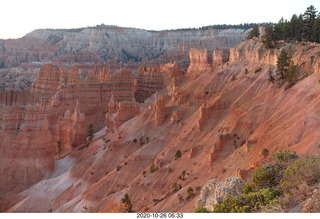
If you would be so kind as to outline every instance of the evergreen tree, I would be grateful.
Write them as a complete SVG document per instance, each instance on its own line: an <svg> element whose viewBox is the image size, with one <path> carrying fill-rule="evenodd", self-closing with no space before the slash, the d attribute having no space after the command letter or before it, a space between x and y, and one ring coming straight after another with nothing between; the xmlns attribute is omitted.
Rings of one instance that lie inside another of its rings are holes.
<svg viewBox="0 0 320 219"><path fill-rule="evenodd" d="M310 7L308 7L303 15L304 24L303 35L303 39L307 41L312 41L313 31L313 26L315 22L316 18L317 11L316 10L312 4Z"/></svg>
<svg viewBox="0 0 320 219"><path fill-rule="evenodd" d="M259 29L257 25L256 26L255 25L249 33L247 39L253 39L255 37L259 37L260 35Z"/></svg>
<svg viewBox="0 0 320 219"><path fill-rule="evenodd" d="M288 72L287 79L286 79L289 84L292 85L297 81L298 77L298 67L295 65L290 65Z"/></svg>
<svg viewBox="0 0 320 219"><path fill-rule="evenodd" d="M304 23L302 14L300 14L297 20L297 26L296 39L294 40L301 41L302 39L303 31Z"/></svg>
<svg viewBox="0 0 320 219"><path fill-rule="evenodd" d="M316 20L315 21L313 27L312 41L315 42L320 43L320 13L319 13Z"/></svg>
<svg viewBox="0 0 320 219"><path fill-rule="evenodd" d="M288 72L290 64L290 60L288 56L286 51L285 50L281 50L279 57L278 55L277 66L277 73L280 74L282 79L284 79L286 76Z"/></svg>
<svg viewBox="0 0 320 219"><path fill-rule="evenodd" d="M61 148L61 141L57 141L57 147L59 156L60 158Z"/></svg>
<svg viewBox="0 0 320 219"><path fill-rule="evenodd" d="M122 209L126 212L132 212L132 205L131 200L128 194L126 193L122 199L121 202L122 202L124 206L123 208L125 209Z"/></svg>
<svg viewBox="0 0 320 219"><path fill-rule="evenodd" d="M297 21L298 23L298 18L296 14L294 14L291 19L290 22L290 32L289 36L290 40L297 40L298 29L297 25L298 27Z"/></svg>
<svg viewBox="0 0 320 219"><path fill-rule="evenodd" d="M274 83L275 80L272 74L273 73L270 65L268 71L269 81L273 83Z"/></svg>
<svg viewBox="0 0 320 219"><path fill-rule="evenodd" d="M283 38L284 32L283 34L284 25L284 21L283 16L279 21L274 27L273 33L274 35L274 40L280 40L285 38Z"/></svg>
<svg viewBox="0 0 320 219"><path fill-rule="evenodd" d="M275 39L273 28L272 26L267 26L265 29L265 33L262 37L262 41L266 49L274 48L273 47L273 46Z"/></svg>
<svg viewBox="0 0 320 219"><path fill-rule="evenodd" d="M93 125L91 122L89 126L88 125L87 134L87 138L89 142L91 142L94 136L93 137L94 132Z"/></svg>

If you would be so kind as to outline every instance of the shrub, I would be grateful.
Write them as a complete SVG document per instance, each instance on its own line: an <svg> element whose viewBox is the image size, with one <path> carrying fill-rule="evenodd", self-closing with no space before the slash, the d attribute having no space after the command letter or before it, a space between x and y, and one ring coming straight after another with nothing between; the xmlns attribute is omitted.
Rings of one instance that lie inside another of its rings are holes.
<svg viewBox="0 0 320 219"><path fill-rule="evenodd" d="M143 146L145 142L144 143L143 137L142 135L139 139L140 146Z"/></svg>
<svg viewBox="0 0 320 219"><path fill-rule="evenodd" d="M182 171L182 180L185 180L186 171L184 171L186 170Z"/></svg>
<svg viewBox="0 0 320 219"><path fill-rule="evenodd" d="M133 141L135 144L139 141L135 138Z"/></svg>
<svg viewBox="0 0 320 219"><path fill-rule="evenodd" d="M231 81L235 81L237 79L236 76L237 75L232 75Z"/></svg>
<svg viewBox="0 0 320 219"><path fill-rule="evenodd" d="M156 172L158 169L158 167L155 167L154 163L152 163L152 165L150 167L150 173Z"/></svg>
<svg viewBox="0 0 320 219"><path fill-rule="evenodd" d="M283 167L284 163L286 163L293 160L298 158L298 157L295 152L292 153L290 149L285 149L284 152L281 151L274 154L273 157L273 158L276 163L276 164L281 165L282 165Z"/></svg>
<svg viewBox="0 0 320 219"><path fill-rule="evenodd" d="M257 188L254 183L250 182L252 183L248 183L244 185L242 191L244 194L248 194L252 192L254 192L258 189Z"/></svg>
<svg viewBox="0 0 320 219"><path fill-rule="evenodd" d="M309 186L310 186L314 185L320 181L320 157L313 155L315 156L306 157L298 159L291 163L284 172L283 177L281 181L281 187L282 185L284 191L291 193L296 190L298 190L298 186L303 182L304 182Z"/></svg>
<svg viewBox="0 0 320 219"><path fill-rule="evenodd" d="M244 74L248 74L249 73L247 69L247 67L244 72Z"/></svg>
<svg viewBox="0 0 320 219"><path fill-rule="evenodd" d="M257 73L261 71L262 70L261 66L260 68L256 69L254 73L256 74Z"/></svg>
<svg viewBox="0 0 320 219"><path fill-rule="evenodd" d="M195 209L194 213L212 213L206 209L207 208L201 207L199 207Z"/></svg>
<svg viewBox="0 0 320 219"><path fill-rule="evenodd" d="M193 192L195 191L191 188L193 187L189 187L187 191L188 195L191 196L195 194Z"/></svg>
<svg viewBox="0 0 320 219"><path fill-rule="evenodd" d="M265 159L269 154L269 150L265 148L261 151L263 152L261 153L264 157Z"/></svg>
<svg viewBox="0 0 320 219"><path fill-rule="evenodd" d="M214 205L214 211L212 212L219 213L244 213L257 212L261 211L264 207L274 202L274 199L282 194L280 191L273 188L267 188L269 189L264 188L256 192L251 192L247 194L240 194L239 196L233 197L228 197L223 200L221 204L218 204Z"/></svg>
<svg viewBox="0 0 320 219"><path fill-rule="evenodd" d="M277 176L279 175L279 171L276 165L272 164L266 164L256 169L258 170L256 170L252 175L251 177L251 181L258 189L263 188L271 188L275 186L280 183L280 179Z"/></svg>
<svg viewBox="0 0 320 219"><path fill-rule="evenodd" d="M180 184L174 183L172 186L172 188L174 191L175 192L179 191L182 187Z"/></svg>
<svg viewBox="0 0 320 219"><path fill-rule="evenodd" d="M146 138L146 143L148 144L150 140L148 136Z"/></svg>
<svg viewBox="0 0 320 219"><path fill-rule="evenodd" d="M76 148L77 146L78 145L74 142L72 142L71 146L72 148Z"/></svg>
<svg viewBox="0 0 320 219"><path fill-rule="evenodd" d="M175 154L175 160L181 157L182 155L182 154L181 150L177 150Z"/></svg>

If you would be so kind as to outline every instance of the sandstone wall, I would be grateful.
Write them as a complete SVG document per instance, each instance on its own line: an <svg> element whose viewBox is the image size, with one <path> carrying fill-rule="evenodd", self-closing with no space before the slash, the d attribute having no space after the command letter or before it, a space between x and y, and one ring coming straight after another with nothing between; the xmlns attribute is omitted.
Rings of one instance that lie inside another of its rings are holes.
<svg viewBox="0 0 320 219"><path fill-rule="evenodd" d="M210 68L209 58L208 51L207 49L198 50L196 49L190 49L189 52L190 64L188 68L187 72L190 72L194 70L200 70L198 71L204 70Z"/></svg>
<svg viewBox="0 0 320 219"><path fill-rule="evenodd" d="M52 145L52 139L51 134L48 128L48 122L44 108L41 106L0 106L0 136L1 140L0 145L0 158L1 174L4 177L0 177L0 196L4 196L13 191L18 192L39 181L49 169L53 168L54 162L54 157L55 149Z"/></svg>
<svg viewBox="0 0 320 219"><path fill-rule="evenodd" d="M143 66L138 68L137 77L136 79L137 83L137 88L135 93L135 97L138 102L142 102L149 97L154 93L161 90L171 84L173 78L181 77L182 73L178 65L175 61L174 63L169 63L164 65L156 66Z"/></svg>

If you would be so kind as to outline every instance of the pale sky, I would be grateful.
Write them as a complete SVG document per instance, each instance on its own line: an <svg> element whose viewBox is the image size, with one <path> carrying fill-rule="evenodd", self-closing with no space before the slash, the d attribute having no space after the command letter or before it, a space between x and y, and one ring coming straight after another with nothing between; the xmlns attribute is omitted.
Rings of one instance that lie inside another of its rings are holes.
<svg viewBox="0 0 320 219"><path fill-rule="evenodd" d="M308 6L313 5L319 12L320 8L320 0L267 0L263 1L255 0L190 0L105 0L52 0L48 1L44 0L1 0L0 9L0 39L15 38L19 38L36 29L45 28L77 28L81 27L94 26L98 24L115 25L125 27L133 27L151 30L156 30L199 27L216 24L234 24L260 22L278 22L282 16L285 19L290 19L293 14L299 14L304 12Z"/></svg>

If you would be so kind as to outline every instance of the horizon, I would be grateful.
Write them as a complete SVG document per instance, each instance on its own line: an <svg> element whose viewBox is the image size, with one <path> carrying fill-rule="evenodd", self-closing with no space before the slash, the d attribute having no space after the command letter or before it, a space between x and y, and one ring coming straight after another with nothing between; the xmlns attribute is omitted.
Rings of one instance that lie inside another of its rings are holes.
<svg viewBox="0 0 320 219"><path fill-rule="evenodd" d="M35 30L42 29L75 29L92 27L103 24L107 26L112 26L142 29L151 31L155 31L198 28L215 25L236 25L248 23L276 23L282 18L289 20L293 14L303 14L308 6L313 5L319 13L320 7L320 1L312 0L301 1L297 0L291 1L281 1L271 0L265 5L257 4L254 0L233 1L215 2L204 0L198 0L196 5L193 1L177 1L171 2L167 0L151 3L146 0L129 1L125 0L121 0L114 2L95 0L91 0L90 4L84 4L84 1L67 1L58 0L51 4L43 5L43 1L37 0L24 1L18 0L7 0L2 4L4 12L0 14L0 19L7 21L0 24L0 39L15 39L20 38Z"/></svg>

